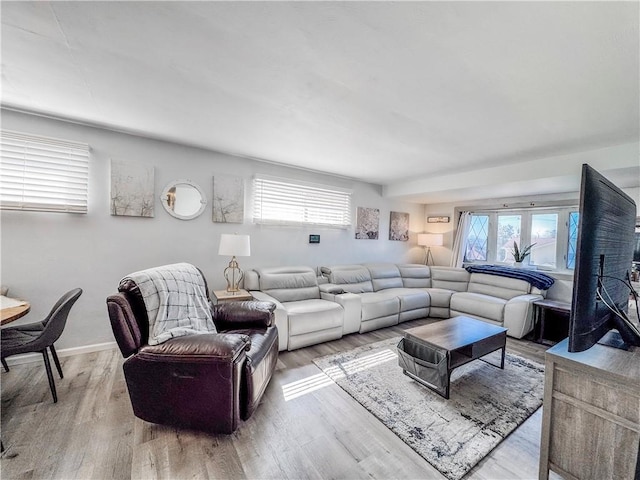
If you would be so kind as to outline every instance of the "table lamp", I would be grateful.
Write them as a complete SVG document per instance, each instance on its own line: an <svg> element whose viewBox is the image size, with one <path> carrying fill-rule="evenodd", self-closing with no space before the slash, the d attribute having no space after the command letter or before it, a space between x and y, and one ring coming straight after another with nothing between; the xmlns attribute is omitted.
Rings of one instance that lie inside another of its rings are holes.
<svg viewBox="0 0 640 480"><path fill-rule="evenodd" d="M227 282L227 287L226 291L233 294L236 294L240 291L238 286L244 277L244 273L240 268L235 256L250 256L250 235L228 234L221 234L218 254L221 255L233 256L227 267L224 271L224 275Z"/></svg>
<svg viewBox="0 0 640 480"><path fill-rule="evenodd" d="M430 259L432 266L434 263L433 257L431 251L431 247L436 246L443 246L443 241L444 235L438 233L434 234L426 233L418 234L418 245L424 247L425 251L425 260L424 258L425 265L429 265L429 261Z"/></svg>

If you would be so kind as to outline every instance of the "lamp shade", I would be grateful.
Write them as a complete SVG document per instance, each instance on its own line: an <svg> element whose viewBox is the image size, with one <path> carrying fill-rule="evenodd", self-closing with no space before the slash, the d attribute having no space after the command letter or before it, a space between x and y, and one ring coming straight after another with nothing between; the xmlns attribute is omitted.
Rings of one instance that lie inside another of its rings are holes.
<svg viewBox="0 0 640 480"><path fill-rule="evenodd" d="M218 255L235 256L250 256L250 235L228 234L221 234Z"/></svg>
<svg viewBox="0 0 640 480"><path fill-rule="evenodd" d="M443 246L443 241L444 235L437 233L435 234L426 233L422 234L418 234L418 246L426 246L430 247L435 246Z"/></svg>

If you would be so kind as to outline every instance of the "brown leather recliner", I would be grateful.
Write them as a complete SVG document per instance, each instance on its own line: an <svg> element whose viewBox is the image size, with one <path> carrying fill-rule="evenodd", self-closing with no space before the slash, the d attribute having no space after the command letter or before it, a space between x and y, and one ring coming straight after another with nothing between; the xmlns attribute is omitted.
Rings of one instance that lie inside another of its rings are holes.
<svg viewBox="0 0 640 480"><path fill-rule="evenodd" d="M121 282L118 293L107 298L107 305L114 335L124 358L124 372L134 414L145 421L218 433L231 433L239 426L239 419L247 420L257 407L274 371L278 354L278 333L274 323L274 304L267 302L250 301L226 303L212 306L212 315L218 333L190 335L174 338L158 345L147 345L149 324L145 307L137 285L128 280Z"/></svg>

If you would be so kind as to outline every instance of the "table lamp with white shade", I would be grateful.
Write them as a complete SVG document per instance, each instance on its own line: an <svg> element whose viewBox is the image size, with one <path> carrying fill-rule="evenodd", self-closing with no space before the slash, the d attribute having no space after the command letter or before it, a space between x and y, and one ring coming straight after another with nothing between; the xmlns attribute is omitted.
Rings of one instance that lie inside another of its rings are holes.
<svg viewBox="0 0 640 480"><path fill-rule="evenodd" d="M424 233L422 234L418 234L418 245L424 247L425 251L425 257L424 259L425 265L429 265L429 260L433 266L434 263L433 256L431 252L431 247L438 246L442 246L443 244L444 235L440 233Z"/></svg>
<svg viewBox="0 0 640 480"><path fill-rule="evenodd" d="M238 256L250 256L250 236L237 234L221 234L218 254L221 255L233 256L228 266L224 271L224 275L227 282L227 292L235 294L239 292L239 285L245 275L240 268L236 258Z"/></svg>

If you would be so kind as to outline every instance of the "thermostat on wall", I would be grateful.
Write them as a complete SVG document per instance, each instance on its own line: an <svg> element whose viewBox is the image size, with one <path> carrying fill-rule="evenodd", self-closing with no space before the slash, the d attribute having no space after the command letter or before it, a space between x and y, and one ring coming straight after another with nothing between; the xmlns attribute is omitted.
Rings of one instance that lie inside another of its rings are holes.
<svg viewBox="0 0 640 480"><path fill-rule="evenodd" d="M309 237L309 243L312 244L319 244L320 242L320 235L314 234L310 234Z"/></svg>

